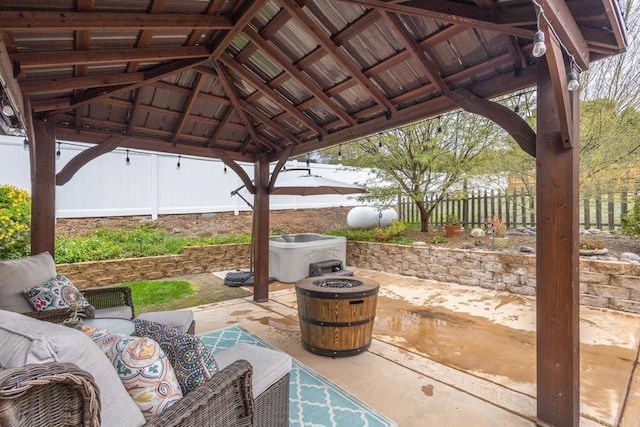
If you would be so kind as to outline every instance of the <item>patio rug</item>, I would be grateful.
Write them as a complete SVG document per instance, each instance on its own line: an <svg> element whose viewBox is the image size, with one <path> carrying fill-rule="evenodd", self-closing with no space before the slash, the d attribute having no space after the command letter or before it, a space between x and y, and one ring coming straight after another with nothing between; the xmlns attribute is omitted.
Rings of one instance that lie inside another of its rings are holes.
<svg viewBox="0 0 640 427"><path fill-rule="evenodd" d="M396 426L395 423L351 395L327 379L293 358L290 384L289 425L294 426L352 427L363 426L373 427L382 426ZM249 343L269 348L274 348L270 344L237 325L199 335L203 342L214 351L218 351L240 342Z"/></svg>

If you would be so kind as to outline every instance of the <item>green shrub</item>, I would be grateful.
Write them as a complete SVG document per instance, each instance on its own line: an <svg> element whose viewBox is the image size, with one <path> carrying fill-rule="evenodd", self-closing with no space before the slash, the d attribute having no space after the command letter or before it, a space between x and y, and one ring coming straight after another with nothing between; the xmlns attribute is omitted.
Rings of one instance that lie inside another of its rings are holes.
<svg viewBox="0 0 640 427"><path fill-rule="evenodd" d="M162 229L152 225L142 225L131 229L125 230L102 228L93 232L88 236L71 238L63 236L56 237L56 263L67 263L137 257L177 254L182 254L185 246L195 246L212 245L228 243L246 243L250 241L250 235L199 238L195 239L181 236L168 236Z"/></svg>
<svg viewBox="0 0 640 427"><path fill-rule="evenodd" d="M637 201L634 206L633 210L629 212L621 217L622 229L623 234L635 237L640 237L640 201Z"/></svg>
<svg viewBox="0 0 640 427"><path fill-rule="evenodd" d="M30 233L31 211L31 199L29 193L16 187L4 184L0 186L0 259L10 259L28 256L30 252Z"/></svg>
<svg viewBox="0 0 640 427"><path fill-rule="evenodd" d="M430 242L433 244L446 243L449 241L443 236L434 236L431 240Z"/></svg>

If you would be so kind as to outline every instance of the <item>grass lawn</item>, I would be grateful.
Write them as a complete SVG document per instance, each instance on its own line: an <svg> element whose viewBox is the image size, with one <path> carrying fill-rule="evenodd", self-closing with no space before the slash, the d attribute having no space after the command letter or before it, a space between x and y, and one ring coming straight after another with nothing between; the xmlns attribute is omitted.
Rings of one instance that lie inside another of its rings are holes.
<svg viewBox="0 0 640 427"><path fill-rule="evenodd" d="M136 315L144 312L182 309L225 300L239 298L250 294L242 288L229 287L224 284L223 280L210 273L203 273L171 278L166 280L159 280L139 281L121 283L114 286L126 286L131 288Z"/></svg>

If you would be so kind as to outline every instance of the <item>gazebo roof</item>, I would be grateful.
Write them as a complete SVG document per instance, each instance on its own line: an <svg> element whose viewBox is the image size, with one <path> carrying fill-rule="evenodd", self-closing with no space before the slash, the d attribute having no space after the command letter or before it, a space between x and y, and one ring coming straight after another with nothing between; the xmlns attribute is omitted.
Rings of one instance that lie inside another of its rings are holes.
<svg viewBox="0 0 640 427"><path fill-rule="evenodd" d="M536 85L535 58L532 54L533 36L539 26L552 29L580 69L586 69L591 61L623 51L626 44L620 11L616 0L540 1L542 22L538 25L535 4L527 0L390 1L372 0L207 0L47 0L6 0L0 11L0 58L4 92L9 96L28 135L32 118L55 122L57 139L101 143L114 136L121 147L253 162L257 159L276 160L286 155L302 154L458 108L456 93L486 99ZM5 132L20 125L8 118Z"/></svg>

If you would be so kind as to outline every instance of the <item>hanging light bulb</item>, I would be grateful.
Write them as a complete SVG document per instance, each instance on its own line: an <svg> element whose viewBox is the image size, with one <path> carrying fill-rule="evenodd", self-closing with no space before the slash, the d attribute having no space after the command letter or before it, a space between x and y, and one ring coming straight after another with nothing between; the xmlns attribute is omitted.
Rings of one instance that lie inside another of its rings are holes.
<svg viewBox="0 0 640 427"><path fill-rule="evenodd" d="M181 157L179 154L176 166L177 171L178 170L180 170L181 166Z"/></svg>
<svg viewBox="0 0 640 427"><path fill-rule="evenodd" d="M227 168L226 163L223 170L224 175L225 174L227 174Z"/></svg>
<svg viewBox="0 0 640 427"><path fill-rule="evenodd" d="M24 138L23 145L23 149L28 151L29 149L29 143L27 138Z"/></svg>
<svg viewBox="0 0 640 427"><path fill-rule="evenodd" d="M338 159L341 160L342 158L342 148L340 147L342 147L340 144L338 154Z"/></svg>
<svg viewBox="0 0 640 427"><path fill-rule="evenodd" d="M15 116L15 111L12 106L8 99L3 97L0 101L2 114L3 114L8 117L12 117Z"/></svg>
<svg viewBox="0 0 640 427"><path fill-rule="evenodd" d="M126 153L126 157L125 162L128 167L130 164L129 151L127 148Z"/></svg>
<svg viewBox="0 0 640 427"><path fill-rule="evenodd" d="M534 57L542 57L546 53L546 49L545 38L544 33L539 29L534 35L534 42L533 49L532 53Z"/></svg>
<svg viewBox="0 0 640 427"><path fill-rule="evenodd" d="M309 156L307 156L306 163L306 167L309 168L310 166L310 161Z"/></svg>
<svg viewBox="0 0 640 427"><path fill-rule="evenodd" d="M60 159L61 155L61 150L60 148L61 144L59 141L57 144L56 159Z"/></svg>
<svg viewBox="0 0 640 427"><path fill-rule="evenodd" d="M580 85L578 73L574 71L571 71L568 75L568 82L567 87L569 91L574 91L578 89Z"/></svg>

